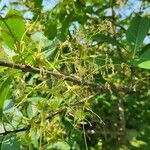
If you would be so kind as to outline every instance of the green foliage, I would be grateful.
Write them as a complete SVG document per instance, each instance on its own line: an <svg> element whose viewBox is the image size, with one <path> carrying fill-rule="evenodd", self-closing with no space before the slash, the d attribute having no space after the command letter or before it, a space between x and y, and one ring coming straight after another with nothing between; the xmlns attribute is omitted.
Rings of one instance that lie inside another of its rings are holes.
<svg viewBox="0 0 150 150"><path fill-rule="evenodd" d="M59 141L55 143L48 147L47 150L70 150L70 148L68 144L66 142L62 141Z"/></svg>
<svg viewBox="0 0 150 150"><path fill-rule="evenodd" d="M135 59L131 61L131 63L133 66L137 66L137 67L146 69L150 69L150 60L140 59L135 60L137 59Z"/></svg>
<svg viewBox="0 0 150 150"><path fill-rule="evenodd" d="M140 67L138 68L150 69L150 48L145 49L144 47L144 52L141 54L139 59L135 59L131 61L131 65L132 64L135 66Z"/></svg>
<svg viewBox="0 0 150 150"><path fill-rule="evenodd" d="M1 149L2 150L20 150L20 145L15 136L9 135L5 136L5 137L2 142Z"/></svg>
<svg viewBox="0 0 150 150"><path fill-rule="evenodd" d="M97 41L98 43L101 42L105 42L116 46L123 47L123 45L116 40L115 37L111 37L111 35L95 34L97 35L94 35L93 40L93 41Z"/></svg>
<svg viewBox="0 0 150 150"><path fill-rule="evenodd" d="M146 17L144 17L136 16L131 22L131 24L126 33L126 35L127 41L130 47L133 52L133 57L134 59L135 55L139 49L142 43L150 28L150 19ZM150 65L149 50L147 50L137 59L135 59L131 60L131 65L141 68L148 69L150 69Z"/></svg>
<svg viewBox="0 0 150 150"><path fill-rule="evenodd" d="M48 39L52 40L53 39L56 37L57 31L57 23L54 21L50 21L46 23L48 24L45 25L45 32L44 30L46 37L47 35Z"/></svg>
<svg viewBox="0 0 150 150"><path fill-rule="evenodd" d="M133 55L135 55L135 54L143 42L144 39L148 32L150 28L150 19L146 17L144 17L136 16L131 22L130 26L127 31L126 33L127 41L128 42L130 47L133 52Z"/></svg>
<svg viewBox="0 0 150 150"><path fill-rule="evenodd" d="M150 65L150 44L148 40L150 25L150 19L145 10L148 4L144 1L141 1L141 8L138 13L133 13L129 16L122 16L122 12L124 8L128 9L130 2L117 0L110 1L78 0L71 0L53 1L55 8L46 11L43 1L39 0L23 1L21 0L10 4L12 9L8 8L8 13L0 18L0 111L1 121L0 128L1 142L0 146L2 150L9 149L22 150L26 149L33 150L96 150L118 150L137 149L148 150L150 146L149 135L150 132L149 127L150 105L149 101L150 93L149 87ZM26 19L22 16L29 11L34 15L32 19ZM9 76L13 76L13 82L11 77Z"/></svg>
<svg viewBox="0 0 150 150"><path fill-rule="evenodd" d="M2 31L2 35L1 35L3 40L10 48L14 50L15 49L19 46L18 44L24 41L25 37L25 24L21 14L18 11L12 10L11 9L5 18L1 18L0 27L1 25Z"/></svg>
<svg viewBox="0 0 150 150"><path fill-rule="evenodd" d="M9 90L10 90L10 86L12 81L10 77L9 77L1 84L0 89L0 116L2 119L3 109L4 103L8 96Z"/></svg>
<svg viewBox="0 0 150 150"><path fill-rule="evenodd" d="M142 59L143 58L144 59L148 59L149 61L150 57L150 48L149 48L145 50L140 57Z"/></svg>

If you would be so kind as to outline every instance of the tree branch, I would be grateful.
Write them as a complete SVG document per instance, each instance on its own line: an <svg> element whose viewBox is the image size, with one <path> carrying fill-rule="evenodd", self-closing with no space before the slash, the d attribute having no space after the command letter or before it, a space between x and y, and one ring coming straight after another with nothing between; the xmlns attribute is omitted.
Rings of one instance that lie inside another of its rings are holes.
<svg viewBox="0 0 150 150"><path fill-rule="evenodd" d="M1 131L0 136L4 136L9 134L21 132L26 131L30 129L30 126L27 126L27 127L15 130L2 132Z"/></svg>
<svg viewBox="0 0 150 150"><path fill-rule="evenodd" d="M99 90L104 90L106 89L104 85L98 84L95 83L87 80L81 79L81 78L66 74L67 73L56 72L48 70L46 70L42 71L43 72L48 76L53 76L59 79L64 79L62 80L70 81L76 84L81 85L85 85L91 87L96 90L101 91ZM17 64L9 62L3 61L0 60L0 66L3 66L16 69L22 70L24 72L40 73L41 73L41 71L41 69L36 67L32 67L27 65Z"/></svg>

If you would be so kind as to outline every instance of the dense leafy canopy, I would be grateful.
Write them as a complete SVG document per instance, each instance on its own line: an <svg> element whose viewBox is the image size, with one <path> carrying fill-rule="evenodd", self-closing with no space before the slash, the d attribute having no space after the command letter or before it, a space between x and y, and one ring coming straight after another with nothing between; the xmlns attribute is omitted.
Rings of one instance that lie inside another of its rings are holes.
<svg viewBox="0 0 150 150"><path fill-rule="evenodd" d="M150 24L149 10L150 4L148 0L121 0L46 0L18 0L2 1L0 4L1 13L0 20L0 90L0 115L1 119L0 130L0 145L2 150L20 150L24 149L55 150L103 150L116 149L120 150L135 149L149 150L150 144L150 129L149 125L150 107L150 42L149 38ZM140 9L132 7L132 11L128 15L123 15L122 10L126 14L130 9L130 5L134 6L136 3L140 5Z"/></svg>

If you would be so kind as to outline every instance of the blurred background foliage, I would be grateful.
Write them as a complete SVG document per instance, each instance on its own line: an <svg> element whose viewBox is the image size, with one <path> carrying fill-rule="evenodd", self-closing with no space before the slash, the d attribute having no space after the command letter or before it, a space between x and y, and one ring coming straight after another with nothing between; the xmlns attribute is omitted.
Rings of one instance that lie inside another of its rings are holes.
<svg viewBox="0 0 150 150"><path fill-rule="evenodd" d="M11 68L0 66L0 115L1 119L0 130L0 145L2 150L29 150L37 149L42 150L136 150L149 150L150 146L150 129L149 125L150 107L150 31L150 5L149 0L1 0L0 5L0 61L6 61L12 63L32 66L40 68L40 74L36 74L31 72L24 72ZM103 86L103 89L91 99L87 98L96 93L92 87L76 84L66 81L62 78L57 79L52 76L48 78L44 70L59 71L76 77L83 80L88 80Z"/></svg>

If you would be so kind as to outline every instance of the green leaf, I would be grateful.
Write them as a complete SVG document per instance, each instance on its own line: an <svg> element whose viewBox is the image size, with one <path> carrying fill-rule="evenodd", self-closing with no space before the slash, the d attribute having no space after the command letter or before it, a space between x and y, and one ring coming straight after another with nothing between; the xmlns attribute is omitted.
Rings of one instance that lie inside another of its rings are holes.
<svg viewBox="0 0 150 150"><path fill-rule="evenodd" d="M61 32L58 36L58 39L62 41L65 41L68 34L68 31L71 24L73 20L73 14L72 13L68 15L62 22Z"/></svg>
<svg viewBox="0 0 150 150"><path fill-rule="evenodd" d="M63 141L59 141L55 143L50 145L51 146L48 146L46 150L70 150L70 146L66 143L68 142Z"/></svg>
<svg viewBox="0 0 150 150"><path fill-rule="evenodd" d="M12 81L10 77L8 78L1 84L0 89L0 117L2 117L3 107L4 103L7 98L10 88L11 81Z"/></svg>
<svg viewBox="0 0 150 150"><path fill-rule="evenodd" d="M150 69L150 60L145 60L147 61L140 62L138 65L139 68Z"/></svg>
<svg viewBox="0 0 150 150"><path fill-rule="evenodd" d="M147 146L147 143L144 141L135 139L134 137L130 142L132 146L136 148L137 149L141 149L141 147L143 147ZM146 150L149 150L147 149L143 148Z"/></svg>
<svg viewBox="0 0 150 150"><path fill-rule="evenodd" d="M50 21L46 24L44 34L45 32L45 37L46 35L49 40L53 40L56 36L57 32L57 23L53 21Z"/></svg>
<svg viewBox="0 0 150 150"><path fill-rule="evenodd" d="M121 47L123 47L123 45L117 41L114 37L112 37L109 35L99 34L97 34L93 36L93 41L97 41L99 44L99 42L103 42L107 43Z"/></svg>
<svg viewBox="0 0 150 150"><path fill-rule="evenodd" d="M150 48L148 48L148 49L144 51L142 55L139 57L150 60Z"/></svg>
<svg viewBox="0 0 150 150"><path fill-rule="evenodd" d="M56 38L55 39L51 41L49 46L48 46L43 49L45 58L49 60L54 60L54 59L57 54L58 50L57 46L58 47L60 41Z"/></svg>
<svg viewBox="0 0 150 150"><path fill-rule="evenodd" d="M46 99L42 97L38 96L40 97L36 96L38 97L31 97L27 99L27 101L34 105L35 105L39 102L44 101L46 101Z"/></svg>
<svg viewBox="0 0 150 150"><path fill-rule="evenodd" d="M73 122L72 120L67 117L63 117L62 119L62 123L63 123L65 127L68 131L72 131L74 129Z"/></svg>
<svg viewBox="0 0 150 150"><path fill-rule="evenodd" d="M43 0L32 0L34 3L34 7L38 9L41 9L42 8L42 4Z"/></svg>
<svg viewBox="0 0 150 150"><path fill-rule="evenodd" d="M10 135L6 135L3 141L1 146L1 150L20 150L20 145L15 136Z"/></svg>
<svg viewBox="0 0 150 150"><path fill-rule="evenodd" d="M30 103L29 104L27 108L27 114L30 119L34 117L38 114L38 107L37 106Z"/></svg>
<svg viewBox="0 0 150 150"><path fill-rule="evenodd" d="M38 42L44 42L45 38L43 34L41 33L43 32L36 32L32 34L31 37L32 40Z"/></svg>
<svg viewBox="0 0 150 150"><path fill-rule="evenodd" d="M12 49L16 48L15 47L15 44L20 42L21 40L25 40L26 37L24 36L25 30L25 24L23 18L20 13L21 12L19 12L15 10L10 10L6 17L5 18L1 18L0 23L0 28L1 26L2 35L1 33L2 38L6 44L7 45Z"/></svg>
<svg viewBox="0 0 150 150"><path fill-rule="evenodd" d="M39 143L40 142L38 142L40 137L39 130L36 128L34 128L30 130L31 140L31 141L34 146L34 148L38 149Z"/></svg>
<svg viewBox="0 0 150 150"><path fill-rule="evenodd" d="M139 51L142 53L146 51L146 50L150 48L150 43L146 45L142 48L142 51Z"/></svg>
<svg viewBox="0 0 150 150"><path fill-rule="evenodd" d="M149 47L145 50L144 48L144 52L140 55L140 59L134 59L131 61L131 65L141 68L148 69L150 69L150 48Z"/></svg>
<svg viewBox="0 0 150 150"><path fill-rule="evenodd" d="M142 59L133 59L132 61L131 59L131 63L130 61L131 65L132 65L136 67L146 69L150 69L150 60Z"/></svg>
<svg viewBox="0 0 150 150"><path fill-rule="evenodd" d="M139 48L143 42L144 39L149 30L150 26L150 19L146 18L148 17L143 17L138 16L134 17L130 24L130 26L127 31L126 34L126 38L128 43L130 47L133 52L133 56L134 56L136 52Z"/></svg>

